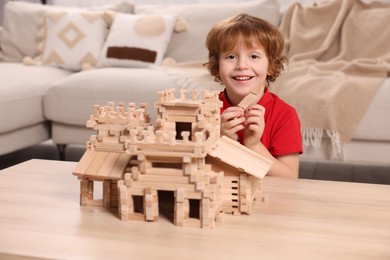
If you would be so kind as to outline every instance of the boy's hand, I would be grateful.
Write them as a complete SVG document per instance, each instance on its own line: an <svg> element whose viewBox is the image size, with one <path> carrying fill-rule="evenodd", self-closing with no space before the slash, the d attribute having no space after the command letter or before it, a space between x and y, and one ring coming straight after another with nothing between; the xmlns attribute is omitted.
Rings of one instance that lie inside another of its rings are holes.
<svg viewBox="0 0 390 260"><path fill-rule="evenodd" d="M224 135L236 141L238 141L238 136L237 132L243 129L244 129L244 127L243 123L245 122L244 111L239 107L228 107L221 115L221 135Z"/></svg>
<svg viewBox="0 0 390 260"><path fill-rule="evenodd" d="M244 145L249 148L259 144L261 136L262 136L264 130L265 124L264 120L265 108L260 105L256 104L251 106L245 111L245 119L244 125L245 129L244 134Z"/></svg>

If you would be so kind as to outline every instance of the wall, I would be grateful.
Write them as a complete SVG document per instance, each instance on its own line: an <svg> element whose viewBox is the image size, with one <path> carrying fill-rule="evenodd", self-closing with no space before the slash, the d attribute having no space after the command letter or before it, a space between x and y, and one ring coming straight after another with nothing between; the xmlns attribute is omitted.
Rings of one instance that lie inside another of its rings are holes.
<svg viewBox="0 0 390 260"><path fill-rule="evenodd" d="M178 4L201 3L218 3L237 2L241 2L254 1L252 0L128 0L131 2L138 4ZM122 0L46 0L47 4L55 5L72 6L77 6L84 7L82 6L101 5L113 3L119 2ZM291 2L297 1L303 3L307 3L314 2L317 0L279 0L281 7L282 12ZM4 5L8 2L13 0L0 0L0 26L2 26ZM38 3L42 1L39 0L18 0L21 1L30 2L34 2ZM390 0L382 0L385 1L390 1Z"/></svg>

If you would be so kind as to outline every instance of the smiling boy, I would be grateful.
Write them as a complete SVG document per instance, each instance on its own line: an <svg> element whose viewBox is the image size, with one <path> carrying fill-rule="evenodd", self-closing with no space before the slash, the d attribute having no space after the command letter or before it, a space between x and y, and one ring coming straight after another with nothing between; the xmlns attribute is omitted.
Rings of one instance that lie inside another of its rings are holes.
<svg viewBox="0 0 390 260"><path fill-rule="evenodd" d="M245 146L272 160L273 164L267 175L297 178L299 170L299 156L303 151L299 120L295 109L268 90L269 83L274 81L280 74L287 62L287 58L282 56L283 46L283 37L275 26L262 19L245 14L241 14L216 24L207 35L206 44L209 51L208 59L205 65L216 80L225 86L224 91L220 93L220 98L223 103L221 110L221 134L239 142ZM260 90L246 110L239 106L241 101L254 89Z"/></svg>

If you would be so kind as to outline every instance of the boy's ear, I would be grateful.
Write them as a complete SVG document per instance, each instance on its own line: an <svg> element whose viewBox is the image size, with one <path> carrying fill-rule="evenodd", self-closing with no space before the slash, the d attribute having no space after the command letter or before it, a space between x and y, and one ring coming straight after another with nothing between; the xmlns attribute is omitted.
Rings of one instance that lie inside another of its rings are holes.
<svg viewBox="0 0 390 260"><path fill-rule="evenodd" d="M268 68L267 76L271 76L270 77L273 75L273 71L271 67Z"/></svg>
<svg viewBox="0 0 390 260"><path fill-rule="evenodd" d="M270 63L268 66L268 70L267 75L271 76L273 73L272 67Z"/></svg>

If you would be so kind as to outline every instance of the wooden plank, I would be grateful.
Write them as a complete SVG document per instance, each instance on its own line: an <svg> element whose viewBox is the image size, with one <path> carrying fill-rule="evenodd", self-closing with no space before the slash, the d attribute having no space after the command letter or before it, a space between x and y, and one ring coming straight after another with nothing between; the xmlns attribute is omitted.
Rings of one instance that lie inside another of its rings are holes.
<svg viewBox="0 0 390 260"><path fill-rule="evenodd" d="M92 161L90 165L86 171L85 174L90 176L94 176L100 169L104 163L105 160L109 153L107 152L101 152L103 151L97 152L95 150Z"/></svg>
<svg viewBox="0 0 390 260"><path fill-rule="evenodd" d="M77 176L81 176L84 175L91 163L94 157L94 152L90 150L86 150L85 152L78 163L73 171L73 174Z"/></svg>
<svg viewBox="0 0 390 260"><path fill-rule="evenodd" d="M168 106L167 108L166 106L166 111L169 115L186 116L197 116L199 113L199 107L182 107L180 110L175 107L172 107Z"/></svg>
<svg viewBox="0 0 390 260"><path fill-rule="evenodd" d="M111 179L118 179L122 178L122 176L126 168L131 157L131 155L127 153L120 153L119 157L116 163L110 172L108 176Z"/></svg>
<svg viewBox="0 0 390 260"><path fill-rule="evenodd" d="M177 115L168 115L167 121L176 122L189 122L193 123L197 122L197 118L193 116Z"/></svg>
<svg viewBox="0 0 390 260"><path fill-rule="evenodd" d="M259 178L263 178L265 176L272 165L271 161L237 142L223 135L220 139L218 139L214 147L209 151L209 155L222 161L242 171Z"/></svg>
<svg viewBox="0 0 390 260"><path fill-rule="evenodd" d="M102 166L96 174L97 176L104 177L108 177L108 176L114 167L119 158L120 154L121 153L110 152L105 159Z"/></svg>
<svg viewBox="0 0 390 260"><path fill-rule="evenodd" d="M195 186L194 184L181 184L154 182L143 182L134 181L131 185L131 189L140 189L151 188L156 190L169 191L174 191L178 189L179 188L181 188L187 192L194 192L196 191Z"/></svg>
<svg viewBox="0 0 390 260"><path fill-rule="evenodd" d="M140 174L139 177L138 181L143 182L165 183L175 184L188 184L189 182L189 177L185 176L165 176L163 177L159 175L144 174Z"/></svg>
<svg viewBox="0 0 390 260"><path fill-rule="evenodd" d="M165 177L174 176L181 176L183 175L183 171L182 169L164 168L149 168L148 170L147 168L146 175L152 174L150 175L158 175L161 177L159 178L165 179Z"/></svg>
<svg viewBox="0 0 390 260"><path fill-rule="evenodd" d="M262 94L261 91L262 88L260 84L258 85L256 85L244 98L238 105L240 107L245 110L246 109L255 102L259 99Z"/></svg>

